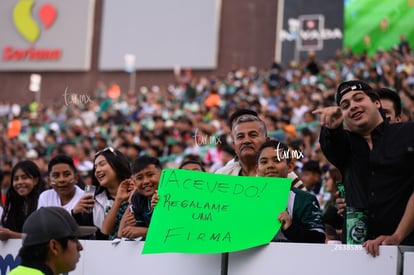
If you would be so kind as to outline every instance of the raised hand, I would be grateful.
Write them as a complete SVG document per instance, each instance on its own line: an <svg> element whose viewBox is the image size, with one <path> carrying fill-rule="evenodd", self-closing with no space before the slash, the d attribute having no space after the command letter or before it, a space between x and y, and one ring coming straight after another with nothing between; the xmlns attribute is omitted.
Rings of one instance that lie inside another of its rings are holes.
<svg viewBox="0 0 414 275"><path fill-rule="evenodd" d="M321 115L319 120L321 125L327 128L332 129L338 128L342 123L343 121L343 117L342 112L340 108L336 106L330 106L332 107L321 108L317 109L312 112L313 114L317 114Z"/></svg>

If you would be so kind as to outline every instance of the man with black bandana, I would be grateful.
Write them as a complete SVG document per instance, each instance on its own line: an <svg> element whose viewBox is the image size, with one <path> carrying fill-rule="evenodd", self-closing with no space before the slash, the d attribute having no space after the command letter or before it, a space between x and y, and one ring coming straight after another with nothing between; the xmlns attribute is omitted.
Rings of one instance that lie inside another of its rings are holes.
<svg viewBox="0 0 414 275"><path fill-rule="evenodd" d="M316 110L313 112L320 115L320 121L322 125L320 137L321 148L327 159L341 171L346 191L347 206L368 210L368 231L367 240L363 245L368 253L374 256L379 255L379 245L414 245L414 171L411 167L414 163L414 123L403 123L389 124L381 112L381 104L377 93L366 83L356 80L352 80L341 83L337 90L335 98L338 106L329 107Z"/></svg>

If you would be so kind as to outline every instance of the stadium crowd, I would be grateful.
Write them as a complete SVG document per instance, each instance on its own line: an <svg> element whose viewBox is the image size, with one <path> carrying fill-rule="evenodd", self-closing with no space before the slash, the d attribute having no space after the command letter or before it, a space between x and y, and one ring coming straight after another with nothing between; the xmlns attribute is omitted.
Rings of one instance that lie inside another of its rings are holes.
<svg viewBox="0 0 414 275"><path fill-rule="evenodd" d="M285 67L273 62L269 68L235 68L223 76L194 77L189 69L176 74L176 82L168 85L155 85L151 87L140 87L136 93L130 91L120 92L117 84L98 82L94 95L83 99L67 96L49 106L35 102L22 106L8 102L0 102L0 175L2 199L0 205L5 206L8 192L12 189L12 168L21 161L30 160L36 164L47 189L56 183L50 181L51 160L62 154L71 157L78 176L69 178L82 190L86 184L96 183L97 165L94 160L108 148L114 148L128 159L131 165L137 157L147 155L160 160L162 167L179 167L184 161L201 159L205 171L215 172L236 156L232 143L232 130L229 125L230 115L241 109L251 109L266 125L268 136L285 143L301 157L295 158L294 170L303 183L302 189L315 195L324 214L333 203L334 192L326 183L335 172L323 154L318 141L320 129L318 118L312 111L322 107L335 105L335 95L338 85L343 81L357 79L364 81L375 89L386 87L395 91L401 99L402 106L401 122L410 121L414 119L414 57L408 48L395 47L387 51L379 51L373 56L354 54L348 49L338 50L332 59L325 61L318 60L315 53L309 52L308 59L298 62L292 61ZM339 239L336 230L340 230L342 225L332 222L326 229L327 239ZM112 217L117 223L107 228L104 220L102 234L112 234L115 227L128 222L122 221L113 212ZM138 163L133 173L137 175L152 165L158 169L158 164L150 161L141 168ZM112 198L120 196L119 189L128 190L132 188L117 181L118 194L111 194ZM71 208L81 212L82 204ZM326 218L336 218L334 213ZM91 201L82 201L87 205Z"/></svg>

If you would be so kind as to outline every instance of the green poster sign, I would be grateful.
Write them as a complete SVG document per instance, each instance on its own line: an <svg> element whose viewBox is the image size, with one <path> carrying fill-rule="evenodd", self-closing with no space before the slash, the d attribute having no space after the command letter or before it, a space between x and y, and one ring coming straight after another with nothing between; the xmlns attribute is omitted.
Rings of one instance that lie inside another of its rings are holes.
<svg viewBox="0 0 414 275"><path fill-rule="evenodd" d="M250 248L269 243L278 231L281 225L277 218L279 213L286 209L291 183L291 179L281 178L232 176L176 169L165 169L162 173L158 191L160 198L155 208L142 253L144 254L169 252L202 254L232 252Z"/></svg>

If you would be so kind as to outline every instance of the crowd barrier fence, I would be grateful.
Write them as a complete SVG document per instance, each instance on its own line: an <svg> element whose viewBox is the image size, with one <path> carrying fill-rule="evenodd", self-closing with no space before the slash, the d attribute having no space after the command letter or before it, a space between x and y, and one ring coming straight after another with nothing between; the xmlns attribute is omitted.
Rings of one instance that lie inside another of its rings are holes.
<svg viewBox="0 0 414 275"><path fill-rule="evenodd" d="M323 244L273 243L267 245L233 253L223 254L183 254L177 253L141 254L145 242L131 241L124 241L116 245L108 241L81 240L84 249L81 253L81 257L75 270L67 275L90 275L97 274L101 275L126 274L183 275L254 275L287 274L328 275L332 274L342 275L364 275L369 274L400 275L414 274L414 247L398 246L381 246L380 255L375 258L367 254L361 246L351 245ZM18 251L21 245L21 240L14 239L0 242L0 275L5 275L20 262Z"/></svg>

